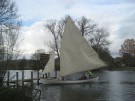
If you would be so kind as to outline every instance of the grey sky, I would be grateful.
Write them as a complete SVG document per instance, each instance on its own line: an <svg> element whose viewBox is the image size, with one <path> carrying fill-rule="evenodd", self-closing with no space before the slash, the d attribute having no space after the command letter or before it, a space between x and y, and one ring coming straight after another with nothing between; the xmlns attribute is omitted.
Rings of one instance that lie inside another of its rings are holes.
<svg viewBox="0 0 135 101"><path fill-rule="evenodd" d="M59 19L64 16L68 14L69 15L75 19L84 16L91 19L101 27L105 28L109 31L110 35L109 39L112 43L109 48L113 56L118 56L118 52L123 41L128 38L135 38L135 27L134 29L135 23L135 0L15 0L17 5L18 5L18 11L21 16L21 18L23 21L23 27L21 32L24 37L24 41L22 44L21 49L26 51L24 52L28 53L32 53L37 49L42 49L47 47L44 43L45 39L47 41L52 40L52 36L48 36L50 35L48 31L43 28L43 20L52 19Z"/></svg>

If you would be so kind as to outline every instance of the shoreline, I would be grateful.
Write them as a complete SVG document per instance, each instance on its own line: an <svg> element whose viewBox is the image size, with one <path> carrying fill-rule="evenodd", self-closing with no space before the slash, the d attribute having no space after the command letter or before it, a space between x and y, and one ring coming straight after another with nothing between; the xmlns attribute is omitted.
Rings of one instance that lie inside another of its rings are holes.
<svg viewBox="0 0 135 101"><path fill-rule="evenodd" d="M92 70L95 71L102 71L106 70L111 71L135 71L135 67L115 67L111 68L105 68L97 70ZM11 69L7 68L9 69L2 69L4 68L0 69L1 70L36 70L37 71L39 69L19 69L17 68L18 69L9 68Z"/></svg>

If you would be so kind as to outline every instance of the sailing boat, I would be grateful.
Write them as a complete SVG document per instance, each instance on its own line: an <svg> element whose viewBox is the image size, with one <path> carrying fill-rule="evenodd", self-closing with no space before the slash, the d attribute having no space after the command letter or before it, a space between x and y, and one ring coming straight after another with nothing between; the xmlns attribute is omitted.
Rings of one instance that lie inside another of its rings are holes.
<svg viewBox="0 0 135 101"><path fill-rule="evenodd" d="M62 77L70 75L76 73L83 72L99 68L106 66L106 64L100 59L99 59L98 55L87 42L85 38L82 37L81 33L76 26L70 17L68 16L66 23L65 22L65 27L61 43L60 52L60 77ZM79 80L79 78L76 80L66 80L55 78L57 79L53 79L47 78L49 79L42 78L40 79L41 83L46 84L71 84L82 83L86 83L96 81L98 81L99 77L93 77L95 78L91 78L83 80ZM50 57L49 61L47 65L45 68L44 73L51 72L49 71L54 71L54 66L53 63L55 62L49 62L52 61L53 61L54 58ZM50 64L50 68L48 65ZM51 65L52 65L53 65L52 68Z"/></svg>

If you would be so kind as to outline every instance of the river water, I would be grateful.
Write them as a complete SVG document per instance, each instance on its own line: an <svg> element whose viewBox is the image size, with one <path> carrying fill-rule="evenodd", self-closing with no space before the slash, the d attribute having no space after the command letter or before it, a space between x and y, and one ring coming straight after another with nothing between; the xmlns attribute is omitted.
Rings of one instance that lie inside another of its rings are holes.
<svg viewBox="0 0 135 101"><path fill-rule="evenodd" d="M93 73L101 78L100 79L98 82L85 84L63 85L40 85L36 87L41 90L41 101L135 101L135 71L100 71L98 72ZM32 71L25 71L25 78L30 78L31 73L30 72ZM34 73L34 77L37 77L37 71L33 71ZM15 71L13 71L11 73L13 77L15 75ZM21 71L18 72L20 72L19 74L20 80L21 78Z"/></svg>
<svg viewBox="0 0 135 101"><path fill-rule="evenodd" d="M100 78L99 82L86 84L82 84L66 85L54 85L56 86L51 85L45 86L47 85L41 85L40 84L39 89L41 89L42 94L41 95L41 101L135 101L135 71L102 71L95 73L96 75L100 76Z"/></svg>

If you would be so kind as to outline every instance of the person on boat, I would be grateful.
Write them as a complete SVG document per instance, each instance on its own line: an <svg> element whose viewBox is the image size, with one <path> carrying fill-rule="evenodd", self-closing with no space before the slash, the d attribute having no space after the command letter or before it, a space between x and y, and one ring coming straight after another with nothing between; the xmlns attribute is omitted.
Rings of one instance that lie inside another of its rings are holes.
<svg viewBox="0 0 135 101"><path fill-rule="evenodd" d="M59 80L65 80L63 76L61 76L60 75Z"/></svg>
<svg viewBox="0 0 135 101"><path fill-rule="evenodd" d="M82 75L83 80L87 79L85 74L83 72L83 77Z"/></svg>
<svg viewBox="0 0 135 101"><path fill-rule="evenodd" d="M89 78L94 77L93 73L90 71L88 71L89 77Z"/></svg>
<svg viewBox="0 0 135 101"><path fill-rule="evenodd" d="M47 73L43 74L43 77L41 78L47 78Z"/></svg>
<svg viewBox="0 0 135 101"><path fill-rule="evenodd" d="M84 80L88 78L86 76L83 72L83 75L78 79L80 80Z"/></svg>

